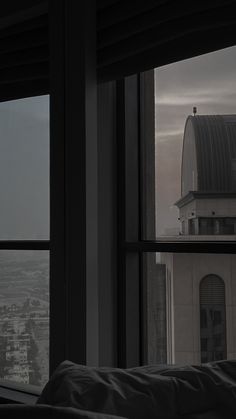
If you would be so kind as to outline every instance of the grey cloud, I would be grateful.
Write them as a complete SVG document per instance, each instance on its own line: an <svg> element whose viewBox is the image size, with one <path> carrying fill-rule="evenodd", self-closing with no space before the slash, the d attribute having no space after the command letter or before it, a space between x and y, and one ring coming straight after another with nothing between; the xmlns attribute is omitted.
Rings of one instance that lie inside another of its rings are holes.
<svg viewBox="0 0 236 419"><path fill-rule="evenodd" d="M196 90L189 90L184 93L181 91L174 94L167 94L159 97L155 102L156 106L176 106L193 105L193 97L194 99L194 103L198 103L199 105L204 104L214 104L218 101L220 101L222 105L235 104L236 98L236 94L232 93L232 89L221 89L209 90L203 89L205 90L194 89Z"/></svg>
<svg viewBox="0 0 236 419"><path fill-rule="evenodd" d="M160 131L156 130L157 143L158 142L160 142L165 141L166 143L166 138L168 138L171 142L174 138L174 140L179 139L179 137L183 135L183 131L181 130L176 130L172 129L174 130Z"/></svg>
<svg viewBox="0 0 236 419"><path fill-rule="evenodd" d="M222 83L224 79L224 85L228 85L233 84L235 87L235 72L236 50L236 46L219 51L175 63L156 69L156 93L164 87L166 92L171 91L175 92L175 89L181 86L186 89L189 88L202 88L204 85L208 90L211 86L216 89L219 85L218 82Z"/></svg>

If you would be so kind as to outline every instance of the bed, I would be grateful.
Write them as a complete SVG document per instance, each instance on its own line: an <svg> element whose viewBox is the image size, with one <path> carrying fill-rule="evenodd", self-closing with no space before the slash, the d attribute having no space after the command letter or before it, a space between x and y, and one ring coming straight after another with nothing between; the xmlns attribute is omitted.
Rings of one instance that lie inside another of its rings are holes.
<svg viewBox="0 0 236 419"><path fill-rule="evenodd" d="M99 368L75 364L69 361L65 361L60 364L44 388L35 406L25 406L4 405L0 406L1 419L11 419L23 414L25 418L78 419L109 419L113 418L140 419L176 419L180 418L193 419L228 419L236 417L236 361L232 360L203 364L199 366L187 365L183 366L151 365L127 369L109 368L105 367Z"/></svg>

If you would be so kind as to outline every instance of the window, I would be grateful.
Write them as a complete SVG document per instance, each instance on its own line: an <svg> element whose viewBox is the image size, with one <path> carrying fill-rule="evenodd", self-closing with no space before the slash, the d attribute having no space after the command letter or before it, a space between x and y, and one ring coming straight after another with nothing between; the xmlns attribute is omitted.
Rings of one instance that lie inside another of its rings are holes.
<svg viewBox="0 0 236 419"><path fill-rule="evenodd" d="M234 204L235 192L232 188L232 183L230 167L234 154L236 117L234 113L235 93L230 89L235 77L231 73L231 62L236 60L236 48L228 49L156 69L156 96L156 152L155 175L156 199L155 207L157 244L148 243L148 249L163 249L154 260L150 253L142 257L144 272L143 279L145 288L143 308L148 312L144 316L144 358L147 363L160 362L161 354L160 335L165 340L167 363L197 363L233 357L234 349L229 340L234 334L234 328L230 319L232 307L232 297L227 293L226 302L203 302L203 288L199 287L201 272L206 274L206 282L223 275L228 288L232 280L230 267L234 260L234 255L220 254L214 244L214 240L220 241L220 234L225 240L234 240L235 209ZM160 323L160 318L155 314L159 305L157 294L162 295L162 306L166 303L164 323ZM161 265L166 272L165 277L166 288L163 294L158 291L161 278L158 270ZM225 56L225 67L213 70L214 65ZM209 297L221 291L217 284L209 292ZM228 140L223 140L223 132L229 133L229 148L224 150ZM224 92L224 99L216 100L219 88ZM203 86L208 84L207 98ZM211 245L214 250L217 254L210 254ZM225 243L221 249L227 254ZM211 82L208 81L208 71L210 71ZM160 334L164 327L167 334ZM212 241L207 243L204 248L203 241ZM226 324L228 332L226 337Z"/></svg>
<svg viewBox="0 0 236 419"><path fill-rule="evenodd" d="M42 387L48 379L49 373L49 96L37 96L29 98L4 102L0 104L0 212L0 346L0 381L9 382L19 385Z"/></svg>
<svg viewBox="0 0 236 419"><path fill-rule="evenodd" d="M4 211L11 219L2 230L5 235L0 243L1 250L12 254L8 275L15 279L17 274L20 279L27 277L30 292L21 284L17 288L25 302L11 301L9 315L11 319L18 314L24 314L29 322L21 328L6 324L4 328L14 335L13 343L10 337L1 344L7 348L7 361L13 364L6 367L2 373L5 388L21 388L28 380L39 388L24 386L21 396L29 392L37 394L48 376L62 360L69 359L79 363L98 363L98 339L97 238L97 191L96 90L95 45L91 39L95 34L95 8L91 7L87 14L79 2L46 1L41 4L25 4L14 7L10 10L3 10L2 16L4 21L2 51L1 95L2 107L11 110L12 100L19 98L19 104L29 104L20 117L20 108L11 115L28 123L26 139L22 136L23 142L31 140L26 148L16 141L16 159L23 154L29 164L25 165L23 159L19 166L19 173L14 177L8 175L12 189L7 197L8 208ZM40 107L41 100L46 102L46 114L48 110L49 100L41 95L50 93L50 157L48 140L44 135L49 129L48 119ZM50 321L50 346L43 330ZM8 121L16 135L11 136L12 141L16 140L19 133L8 116ZM50 158L50 238L49 233L49 163ZM41 370L34 368L32 362L35 354ZM50 300L50 318L46 320L48 299ZM42 130L35 130L34 123L37 118ZM35 152L32 159L27 153L31 146ZM18 266L11 261L16 257L12 252L17 252ZM48 145L46 159L43 146ZM17 205L13 206L15 197L19 197ZM7 274L3 260L1 269ZM39 198L44 192L48 196L44 199ZM32 365L29 371L25 360ZM39 176L36 183L34 169ZM25 353L29 341L31 349ZM22 215L22 228L18 220ZM40 94L39 102L33 100ZM50 269L50 281L46 278ZM88 25L83 23L86 15ZM42 290L38 290L40 281ZM14 189L15 182L19 188Z"/></svg>
<svg viewBox="0 0 236 419"><path fill-rule="evenodd" d="M199 221L199 234L204 235L213 235L214 233L214 222L216 221L211 218L200 218Z"/></svg>
<svg viewBox="0 0 236 419"><path fill-rule="evenodd" d="M222 312L219 310L214 310L214 314L213 323L214 326L219 325L222 323Z"/></svg>
<svg viewBox="0 0 236 419"><path fill-rule="evenodd" d="M204 235L234 235L236 232L235 227L236 221L235 217L215 218L205 218L201 217L200 219L199 217L199 234Z"/></svg>
<svg viewBox="0 0 236 419"><path fill-rule="evenodd" d="M146 314L145 322L143 326L146 345L145 362L152 364L160 363L179 364L198 364L218 359L232 358L235 348L233 337L235 333L233 314L235 308L233 295L235 271L231 269L235 261L235 255L217 254L201 253L189 253L165 252L157 254L148 252L142 256L142 264L144 271L143 279L145 287L143 309ZM219 273L220 269L227 285L227 293L223 281L219 276L207 273L214 271Z"/></svg>
<svg viewBox="0 0 236 419"><path fill-rule="evenodd" d="M200 324L201 346L201 360L204 359L204 362L208 362L218 359L216 360L227 358L226 341L227 343L226 328L226 308L229 316L229 295L225 305L225 288L224 281L219 277L215 275L208 275L202 279L200 285L200 312L204 311L207 318L207 327L203 327L202 323ZM227 324L230 337L234 334L233 326L230 327L230 321L228 317L228 324ZM207 350L202 345L202 339L206 339L208 342L208 346ZM232 281L226 272L226 279L228 285ZM215 270L218 268L215 265ZM221 353L222 358L219 357Z"/></svg>
<svg viewBox="0 0 236 419"><path fill-rule="evenodd" d="M155 96L156 104L156 113L155 117L156 131L156 231L157 237L171 236L176 237L180 231L180 223L185 224L185 235L197 234L206 235L234 235L235 211L234 213L235 195L232 166L235 158L234 154L236 119L234 106L236 98L236 94L232 88L235 84L235 78L232 69L235 64L236 56L236 47L226 49L156 69L155 74L156 92Z"/></svg>
<svg viewBox="0 0 236 419"><path fill-rule="evenodd" d="M202 308L200 310L200 325L201 329L206 328L207 328L207 314L206 309Z"/></svg>
<svg viewBox="0 0 236 419"><path fill-rule="evenodd" d="M125 251L122 262L121 295L126 298L126 317L122 324L127 336L120 332L124 343L120 350L125 365L134 365L138 363L198 363L210 360L234 357L234 347L230 344L234 329L231 319L234 290L230 295L229 286L233 280L231 268L234 264L234 252L235 192L232 188L231 161L234 156L236 117L234 111L236 95L232 89L236 79L232 71L236 58L235 47L159 68L155 72L156 93L155 98L156 109L155 124L156 143L154 147L154 131L151 120L152 90L151 72L128 78L118 87L128 95L129 88L133 92L137 86L137 111L126 106L124 112L127 120L133 118L134 130L124 134L126 143L122 145L125 174L121 180L123 193L120 211L126 224L120 240ZM200 282L204 276L224 277L227 287L225 306L200 304ZM140 327L131 331L131 314L134 326L135 320ZM227 132L228 143L224 140L222 132ZM141 116L139 123L135 124L138 111ZM143 314L141 324L138 313L141 309ZM139 278L138 287L133 278ZM217 65L223 61L225 66ZM197 108L191 116L193 107ZM128 290L133 289L133 296Z"/></svg>

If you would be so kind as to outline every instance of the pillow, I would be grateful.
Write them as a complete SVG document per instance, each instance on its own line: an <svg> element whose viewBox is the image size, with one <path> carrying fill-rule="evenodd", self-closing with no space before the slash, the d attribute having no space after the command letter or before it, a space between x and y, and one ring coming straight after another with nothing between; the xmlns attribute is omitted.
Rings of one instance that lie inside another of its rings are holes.
<svg viewBox="0 0 236 419"><path fill-rule="evenodd" d="M163 377L157 374L157 366L154 370L149 367L141 367L124 370L124 369L100 367L101 368L83 366L75 364L69 361L64 361L55 371L43 390L38 402L41 403L59 406L71 406L81 409L126 417L130 419L156 419L160 417L171 418L176 418L177 408L175 378L169 377Z"/></svg>

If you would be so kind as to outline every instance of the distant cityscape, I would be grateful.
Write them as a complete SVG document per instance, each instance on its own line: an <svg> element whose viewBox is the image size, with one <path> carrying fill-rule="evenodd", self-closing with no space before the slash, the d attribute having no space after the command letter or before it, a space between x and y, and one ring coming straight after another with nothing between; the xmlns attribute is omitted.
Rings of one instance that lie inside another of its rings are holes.
<svg viewBox="0 0 236 419"><path fill-rule="evenodd" d="M0 251L0 379L39 386L43 386L48 379L49 345L49 254L45 251Z"/></svg>

